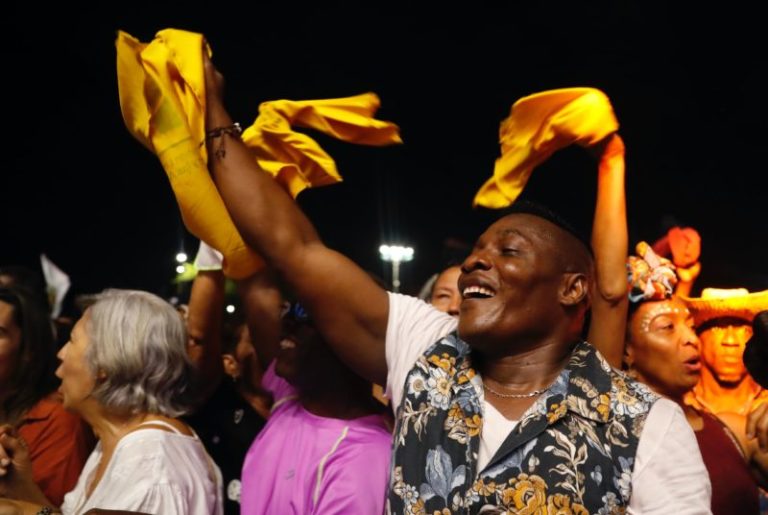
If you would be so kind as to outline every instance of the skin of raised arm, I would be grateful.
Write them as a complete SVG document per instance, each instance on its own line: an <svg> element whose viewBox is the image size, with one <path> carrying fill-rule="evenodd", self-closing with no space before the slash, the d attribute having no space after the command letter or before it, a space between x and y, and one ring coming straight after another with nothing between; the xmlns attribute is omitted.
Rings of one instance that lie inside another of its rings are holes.
<svg viewBox="0 0 768 515"><path fill-rule="evenodd" d="M194 343L188 347L188 353L199 374L200 380L199 401L202 402L210 397L216 389L223 376L223 368L221 354L221 345L224 298L225 278L221 270L207 271L200 270L195 278L191 290L187 323L189 337Z"/></svg>
<svg viewBox="0 0 768 515"><path fill-rule="evenodd" d="M229 213L245 242L263 257L266 262L307 307L319 331L342 360L362 377L380 383L386 379L386 366L384 346L389 306L387 293L351 260L323 245L313 226L290 196L267 174L261 170L245 145L237 138L224 134L226 155L220 159L214 153L221 143L220 138L212 138L207 141L209 168ZM223 79L205 56L206 92L206 130L233 124L222 100Z"/></svg>
<svg viewBox="0 0 768 515"><path fill-rule="evenodd" d="M281 336L281 317L283 298L280 287L274 273L266 268L253 275L237 282L238 292L242 302L251 339L259 361L265 369L275 357Z"/></svg>
<svg viewBox="0 0 768 515"><path fill-rule="evenodd" d="M698 261L688 267L677 267L677 271L679 280L675 288L675 294L678 296L689 297L696 279L699 275L701 270L701 265Z"/></svg>
<svg viewBox="0 0 768 515"><path fill-rule="evenodd" d="M624 143L618 134L614 134L595 149L600 157L598 176L597 196L591 241L595 259L596 292L592 299L592 316L588 337L588 341L596 347L612 366L620 369L624 348L628 303L626 266L628 242L625 195Z"/></svg>

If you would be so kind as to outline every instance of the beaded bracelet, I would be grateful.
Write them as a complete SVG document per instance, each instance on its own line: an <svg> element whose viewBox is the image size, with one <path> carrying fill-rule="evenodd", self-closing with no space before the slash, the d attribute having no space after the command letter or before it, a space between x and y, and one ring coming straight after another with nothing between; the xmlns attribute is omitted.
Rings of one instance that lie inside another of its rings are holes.
<svg viewBox="0 0 768 515"><path fill-rule="evenodd" d="M214 154L219 160L226 156L225 143L225 138L221 136L227 135L239 138L242 133L242 129L239 123L236 122L228 126L217 127L211 130L206 133L206 141L217 138L222 138L214 153Z"/></svg>

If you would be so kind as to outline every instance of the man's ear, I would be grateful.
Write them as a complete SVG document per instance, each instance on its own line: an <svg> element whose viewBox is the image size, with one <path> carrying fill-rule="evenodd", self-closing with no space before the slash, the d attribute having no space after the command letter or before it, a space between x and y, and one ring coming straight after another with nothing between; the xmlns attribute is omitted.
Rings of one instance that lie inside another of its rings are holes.
<svg viewBox="0 0 768 515"><path fill-rule="evenodd" d="M589 280L586 274L575 272L563 274L558 297L561 304L565 306L574 306L588 300L590 293Z"/></svg>

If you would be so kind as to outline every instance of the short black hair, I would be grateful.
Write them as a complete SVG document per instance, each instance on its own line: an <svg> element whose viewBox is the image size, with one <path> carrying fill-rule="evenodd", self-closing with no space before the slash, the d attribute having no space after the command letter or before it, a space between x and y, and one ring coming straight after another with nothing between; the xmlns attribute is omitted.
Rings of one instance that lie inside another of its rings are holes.
<svg viewBox="0 0 768 515"><path fill-rule="evenodd" d="M574 225L561 215L549 207L539 203L527 200L518 200L509 206L501 210L499 219L515 214L530 214L546 220L560 228L574 237L582 243L588 252L590 256L594 257L589 237L582 232L576 229Z"/></svg>

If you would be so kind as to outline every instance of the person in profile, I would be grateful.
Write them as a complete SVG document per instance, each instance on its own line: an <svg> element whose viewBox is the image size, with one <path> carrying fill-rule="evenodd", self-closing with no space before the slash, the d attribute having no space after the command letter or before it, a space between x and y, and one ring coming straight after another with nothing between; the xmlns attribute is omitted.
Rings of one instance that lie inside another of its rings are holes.
<svg viewBox="0 0 768 515"><path fill-rule="evenodd" d="M92 432L79 416L64 409L61 396L57 391L60 382L55 375L57 363L52 323L43 297L30 291L17 281L15 286L0 286L0 425L11 428L26 444L30 458L32 478L50 500L58 506L63 501L64 495L74 487L94 444Z"/></svg>
<svg viewBox="0 0 768 515"><path fill-rule="evenodd" d="M63 514L80 513L94 508L183 515L195 513L223 514L221 475L194 432L178 418L191 407L192 366L187 355L187 335L184 323L175 308L161 298L147 292L127 290L107 290L89 299L91 303L73 329L70 340L59 352L61 363L55 373L60 379L64 407L82 417L93 429L99 441L87 461L73 489L65 495L60 510ZM0 473L8 500L34 513L49 513L59 509L34 482L27 445L9 425L0 429Z"/></svg>

